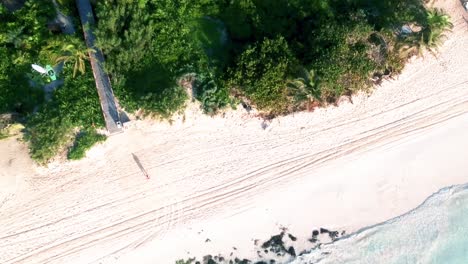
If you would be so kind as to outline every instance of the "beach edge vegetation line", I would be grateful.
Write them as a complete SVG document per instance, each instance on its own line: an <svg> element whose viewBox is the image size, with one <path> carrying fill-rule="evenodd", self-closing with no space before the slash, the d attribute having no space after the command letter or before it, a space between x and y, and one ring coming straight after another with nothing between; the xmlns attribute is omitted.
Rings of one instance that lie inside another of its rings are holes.
<svg viewBox="0 0 468 264"><path fill-rule="evenodd" d="M106 140L106 136L98 133L94 130L88 130L90 129L86 130L83 130L79 132L72 147L70 147L68 154L68 159L73 160L78 160L86 156L86 151L90 149L91 147L97 143L102 142Z"/></svg>
<svg viewBox="0 0 468 264"><path fill-rule="evenodd" d="M95 31L98 45L106 57L105 68L111 78L115 94L124 110L131 112L139 111L155 117L168 118L184 109L188 96L185 88L181 86L181 79L191 79L194 99L199 100L204 113L214 115L224 108L240 103L257 108L261 112L270 117L308 109L312 106L332 104L342 95L350 95L361 90L369 90L388 76L399 73L408 59L427 50L435 52L444 38L444 33L452 27L448 17L440 10L427 8L422 0L345 1L323 0L279 0L275 1L255 0L216 1L212 0L161 0L133 1L101 0L94 6L97 20ZM10 10L0 1L0 18L5 26L0 29L0 113L17 113L25 128L24 137L30 146L31 155L38 163L46 164L75 140L76 130L100 129L104 123L90 67L84 67L87 62L87 53L82 34L63 35L54 23L55 9L49 0L28 1L16 10ZM49 100L44 100L46 79L31 71L30 64L57 65L65 62L57 77L65 83L57 89L45 92ZM58 2L79 23L72 0Z"/></svg>

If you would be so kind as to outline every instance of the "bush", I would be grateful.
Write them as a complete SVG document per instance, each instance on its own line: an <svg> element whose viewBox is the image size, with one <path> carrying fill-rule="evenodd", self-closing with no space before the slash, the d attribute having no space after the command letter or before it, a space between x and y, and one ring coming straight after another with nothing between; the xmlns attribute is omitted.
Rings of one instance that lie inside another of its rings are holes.
<svg viewBox="0 0 468 264"><path fill-rule="evenodd" d="M31 157L40 164L45 164L52 158L56 156L59 151L63 150L64 146L72 140L74 136L72 132L73 128L80 127L84 129L93 129L104 126L104 122L94 82L91 72L88 70L85 75L80 75L74 78L71 73L73 70L71 65L64 69L65 80L63 86L58 88L54 93L51 100L41 107L38 112L30 117L25 126L25 138L29 143Z"/></svg>
<svg viewBox="0 0 468 264"><path fill-rule="evenodd" d="M312 69L320 76L318 84L320 90L323 97L330 99L336 98L348 91L355 91L369 87L370 83L369 78L371 74L376 68L376 66L369 55L371 46L368 40L373 31L371 27L362 22L357 16L354 20L352 18L349 24L355 24L352 26L339 24L335 22L323 27L317 29L310 37L310 44L317 47L314 55L315 59L310 63Z"/></svg>
<svg viewBox="0 0 468 264"><path fill-rule="evenodd" d="M24 136L29 143L30 152L32 159L41 164L44 164L57 155L57 154L67 142L71 139L72 125L70 121L62 117L56 105L54 104L48 104L29 119L26 125L26 132Z"/></svg>
<svg viewBox="0 0 468 264"><path fill-rule="evenodd" d="M287 109L289 101L287 94L286 81L291 72L291 68L298 63L296 59L290 50L286 41L283 37L273 39L265 39L261 42L247 48L239 57L235 66L231 70L231 74L230 85L237 87L256 104L259 109L274 112L283 112Z"/></svg>
<svg viewBox="0 0 468 264"><path fill-rule="evenodd" d="M32 89L29 84L27 74L31 72L31 63L38 63L38 54L42 47L52 35L47 29L46 24L53 14L53 8L50 1L34 1L30 0L25 3L23 7L13 12L8 11L3 4L0 4L0 21L2 21L2 27L0 27L0 113L14 111L25 115L33 111L35 106L42 103L43 94L40 89Z"/></svg>
<svg viewBox="0 0 468 264"><path fill-rule="evenodd" d="M202 108L204 112L211 115L216 113L219 110L231 104L232 102L231 98L230 98L228 89L224 86L220 80L218 80L212 76L198 75L196 80L194 84L194 88L196 91L196 98L201 102Z"/></svg>
<svg viewBox="0 0 468 264"><path fill-rule="evenodd" d="M75 140L74 144L69 150L68 155L68 159L73 160L77 160L83 158L85 155L87 150L88 150L95 144L106 140L106 136L101 134L99 134L94 130L89 129L85 130L82 130L77 136Z"/></svg>

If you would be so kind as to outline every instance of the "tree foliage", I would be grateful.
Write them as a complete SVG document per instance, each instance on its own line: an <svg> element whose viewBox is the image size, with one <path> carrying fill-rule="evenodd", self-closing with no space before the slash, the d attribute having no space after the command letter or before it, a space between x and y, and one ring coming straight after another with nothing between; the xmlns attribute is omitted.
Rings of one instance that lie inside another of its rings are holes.
<svg viewBox="0 0 468 264"><path fill-rule="evenodd" d="M86 151L90 149L95 144L106 140L106 136L98 133L94 130L90 129L86 129L81 131L80 132L76 138L74 143L73 145L69 150L68 155L68 159L73 160L77 160L82 158L86 155Z"/></svg>
<svg viewBox="0 0 468 264"><path fill-rule="evenodd" d="M239 89L244 92L256 103L259 108L274 111L274 110L281 111L285 110L288 106L287 89L285 80L291 72L291 68L298 63L292 54L286 41L283 37L273 39L265 39L260 43L253 45L248 48L239 56L236 64L230 71L232 77L230 83L232 86L239 85Z"/></svg>
<svg viewBox="0 0 468 264"><path fill-rule="evenodd" d="M30 0L25 3L24 7L13 12L8 11L4 5L0 3L0 20L2 24L0 28L0 113L12 111L24 114L30 113L38 103L42 102L42 92L38 89L31 88L26 73L31 72L31 63L37 63L39 51L51 34L45 25L52 15L52 7L50 1L34 1Z"/></svg>
<svg viewBox="0 0 468 264"><path fill-rule="evenodd" d="M44 104L37 113L31 116L26 125L25 134L25 139L30 142L30 150L32 158L40 163L46 163L74 139L73 128L94 129L105 126L94 82L91 72L87 71L85 75L80 75L73 77L72 73L73 69L71 66L65 69L65 76L64 85L54 92L51 100Z"/></svg>
<svg viewBox="0 0 468 264"><path fill-rule="evenodd" d="M146 110L160 112L150 101L158 100L156 95L166 94L165 98L171 100L169 93L178 92L176 80L187 73L195 73L198 98L206 112L212 113L229 104L229 95L242 95L262 110L280 113L292 111L292 105L311 100L332 102L341 95L372 86L371 77L401 70L405 59L398 54L400 43L407 42L416 45L420 42L400 39L397 32L403 25L414 24L422 27L424 44L436 43L447 27L446 19L437 13L426 12L423 0L386 0L382 1L350 0L343 1L329 0L222 0L218 1L206 0L168 0L124 1L108 0L97 3L98 19L97 33L100 44L107 57L107 69L118 88L116 93L123 98L123 104L133 110L137 106ZM308 80L301 69L314 74L314 81ZM179 108L184 104L175 100ZM446 25L433 28L437 23Z"/></svg>
<svg viewBox="0 0 468 264"><path fill-rule="evenodd" d="M81 45L73 44L66 44L62 46L61 51L63 54L55 59L55 63L63 63L65 64L69 62L73 64L73 77L75 77L78 71L79 72L84 75L86 69L85 62L89 60L89 53L93 53L97 52L93 49L84 47L83 43L81 41Z"/></svg>

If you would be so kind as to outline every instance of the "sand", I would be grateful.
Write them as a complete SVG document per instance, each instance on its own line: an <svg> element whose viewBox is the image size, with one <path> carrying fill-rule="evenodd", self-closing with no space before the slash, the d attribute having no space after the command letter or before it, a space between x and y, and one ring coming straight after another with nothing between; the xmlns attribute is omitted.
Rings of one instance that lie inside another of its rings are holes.
<svg viewBox="0 0 468 264"><path fill-rule="evenodd" d="M338 106L282 117L266 123L241 108L213 118L201 114L197 105L191 104L183 116L175 117L172 123L136 120L127 125L125 132L111 137L104 143L92 149L84 160L72 162L55 161L46 168L35 167L27 157L27 148L12 139L0 141L0 263L174 263L175 259L221 253L229 255L233 251L244 258L257 255L253 246L255 239L266 240L284 226L298 237L297 250L310 246L306 240L314 228L323 227L351 232L365 226L378 223L409 211L442 187L468 182L468 58L468 26L462 15L468 17L457 1L439 1L452 16L455 27L437 57L429 55L413 60L396 80L387 81L370 95L362 93L354 96L352 102L343 102ZM145 177L132 155L136 155L151 179Z"/></svg>
<svg viewBox="0 0 468 264"><path fill-rule="evenodd" d="M14 200L15 196L24 186L26 178L30 177L34 173L32 160L29 157L26 146L19 141L17 136L6 139L0 141L0 207L1 210L10 200Z"/></svg>

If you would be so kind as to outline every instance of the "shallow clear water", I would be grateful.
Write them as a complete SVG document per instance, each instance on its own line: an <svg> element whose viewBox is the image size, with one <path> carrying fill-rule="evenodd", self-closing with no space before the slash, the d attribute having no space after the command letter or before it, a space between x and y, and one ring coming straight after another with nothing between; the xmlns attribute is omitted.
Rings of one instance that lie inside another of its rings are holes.
<svg viewBox="0 0 468 264"><path fill-rule="evenodd" d="M393 263L397 264L404 263L443 263L468 264L468 184L441 189L442 190L428 198L421 206L404 215L374 226L365 228L332 244L322 245L321 249L314 250L309 254L303 256L292 263Z"/></svg>

